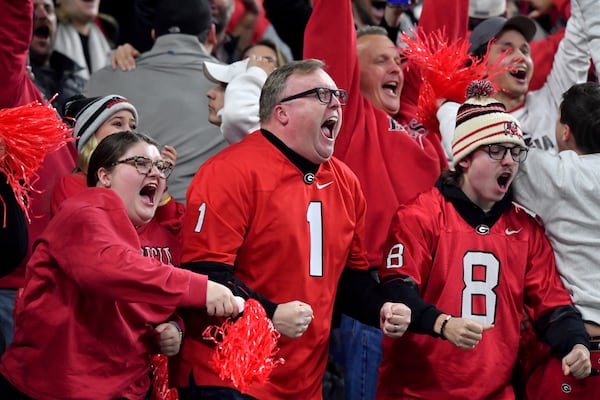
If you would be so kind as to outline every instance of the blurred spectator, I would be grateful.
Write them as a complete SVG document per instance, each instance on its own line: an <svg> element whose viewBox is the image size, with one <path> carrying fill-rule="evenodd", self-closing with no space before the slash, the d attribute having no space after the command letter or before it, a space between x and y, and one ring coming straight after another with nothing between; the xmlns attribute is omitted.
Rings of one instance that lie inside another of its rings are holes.
<svg viewBox="0 0 600 400"><path fill-rule="evenodd" d="M529 90L536 90L541 88L544 84L551 70L554 56L559 44L563 37L565 30L564 26L570 15L570 0L554 0L554 3L561 3L552 8L557 16L557 20L552 31L546 33L538 23L537 26L536 34L530 43L531 51L531 55L535 68L529 84ZM516 15L520 15L517 9L511 6L507 7L507 0L469 0L469 30L473 30L478 24L488 18L499 16L509 18ZM550 0L542 0L528 3L535 9L530 14L530 16L541 15L547 12L548 3L553 2Z"/></svg>
<svg viewBox="0 0 600 400"><path fill-rule="evenodd" d="M479 24L470 35L471 46L469 52L477 57L483 57L489 45L491 55L488 63L492 63L502 56L501 66L509 66L507 71L493 78L500 90L495 96L521 124L528 145L546 150L556 152L556 142L553 133L562 93L575 83L587 81L590 54L587 36L583 28L584 14L594 21L600 17L586 11L594 0L581 0L581 8L576 1L571 1L571 16L568 21L565 35L561 42L555 55L552 69L543 87L535 91L529 91L529 85L533 72L533 64L529 43L534 36L536 28L532 20L524 16L517 16L507 19L500 17L490 18ZM451 153L451 141L454 133L455 119L458 103L446 102L440 108L437 113L445 151L450 157Z"/></svg>
<svg viewBox="0 0 600 400"><path fill-rule="evenodd" d="M53 106L60 111L67 99L82 93L86 82L77 72L83 68L76 63L70 58L54 50L55 41L57 30L57 18L55 12L53 0L34 0L33 36L29 48L30 63L34 77L34 82L48 100L58 93L57 97L53 102Z"/></svg>
<svg viewBox="0 0 600 400"><path fill-rule="evenodd" d="M204 71L206 77L216 84L207 93L210 122L220 127L221 131L229 143L236 143L259 128L259 100L262 87L267 77L274 69L283 65L286 61L273 42L264 40L246 50L243 54L244 60L227 65L205 62Z"/></svg>
<svg viewBox="0 0 600 400"><path fill-rule="evenodd" d="M36 87L27 69L27 56L32 37L34 8L32 0L27 0L16 2L9 0L0 0L0 8L4 14L0 26L0 84L2 90L0 96L0 108L8 108L23 105L33 101L43 101L43 95ZM50 218L50 191L58 177L70 173L75 164L74 146L69 144L47 155L37 172L39 178L35 183L36 191L32 193L30 198L31 204L28 212L32 220L28 226L28 256L34 242L45 228ZM7 344L11 342L13 334L13 318L14 302L17 288L22 287L24 282L24 266L23 264L12 273L0 280L0 330Z"/></svg>
<svg viewBox="0 0 600 400"><path fill-rule="evenodd" d="M263 5L266 11L266 15L273 25L277 33L290 48L294 59L303 59L303 33L312 11L312 1L306 0L264 0ZM405 11L414 17L411 11L395 7L386 7L386 1L380 0L352 0L352 12L356 27L376 25L385 28L391 41L396 43L400 29L406 29L412 25L412 19L408 24L403 16Z"/></svg>
<svg viewBox="0 0 600 400"><path fill-rule="evenodd" d="M115 92L120 94L136 105L140 118L138 129L148 132L159 142L168 143L175 148L178 154L178 165L169 180L169 191L176 200L184 203L186 190L195 172L206 159L226 146L226 141L217 128L208 123L208 113L204 95L212 85L203 75L203 61L217 61L209 54L216 42L215 29L211 22L211 11L207 0L160 0L157 5L154 23L156 42L151 50L141 55L137 60L137 67L131 71L114 70L109 66L93 74L85 91L87 96L105 96Z"/></svg>
<svg viewBox="0 0 600 400"><path fill-rule="evenodd" d="M70 59L81 68L75 72L87 82L91 73L100 69L108 63L111 47L104 33L96 23L96 19L98 16L100 0L57 0L57 6L56 13L59 18L58 28L55 43L55 49Z"/></svg>
<svg viewBox="0 0 600 400"><path fill-rule="evenodd" d="M227 31L230 38L230 41L227 47L229 59L223 61L230 63L242 59L241 54L245 48L262 40L270 40L277 46L287 59L292 59L291 49L281 39L276 32L271 23L266 17L265 11L262 5L262 0L235 0L233 13L227 27Z"/></svg>

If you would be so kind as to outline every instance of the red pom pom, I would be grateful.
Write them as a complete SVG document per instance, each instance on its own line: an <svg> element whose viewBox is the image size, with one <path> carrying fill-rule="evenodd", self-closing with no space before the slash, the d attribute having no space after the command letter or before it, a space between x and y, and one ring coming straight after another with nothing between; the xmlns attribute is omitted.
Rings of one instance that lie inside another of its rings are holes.
<svg viewBox="0 0 600 400"><path fill-rule="evenodd" d="M216 343L216 348L212 358L213 367L222 380L230 380L240 392L245 393L248 386L255 382L263 383L267 380L273 368L278 365L284 363L283 359L274 357L278 350L277 341L280 335L274 327L261 304L255 300L250 299L245 302L242 316L234 321L228 318L221 327L215 326L209 326L203 333L203 337Z"/></svg>
<svg viewBox="0 0 600 400"><path fill-rule="evenodd" d="M150 400L179 400L178 393L175 388L169 388L168 365L168 357L162 354L156 354L151 357L151 363L153 376L152 381L152 388Z"/></svg>
<svg viewBox="0 0 600 400"><path fill-rule="evenodd" d="M465 93L467 87L473 80L490 79L508 70L510 66L504 66L500 65L506 55L502 55L489 65L489 50L481 61L468 54L469 41L463 38L452 41L447 39L443 30L435 31L427 34L418 29L414 39L406 33L402 33L402 41L406 46L400 49L400 54L421 70L422 84L420 88L417 113L420 120L428 130L438 131L438 123L436 115L439 100L447 100L462 103L466 100Z"/></svg>
<svg viewBox="0 0 600 400"><path fill-rule="evenodd" d="M73 140L72 135L72 129L61 120L56 111L49 103L44 105L38 102L33 102L22 106L0 110L0 170L7 178L8 183L12 188L18 202L28 217L27 206L29 202L29 193L35 190L36 172L46 154L63 146L68 142Z"/></svg>

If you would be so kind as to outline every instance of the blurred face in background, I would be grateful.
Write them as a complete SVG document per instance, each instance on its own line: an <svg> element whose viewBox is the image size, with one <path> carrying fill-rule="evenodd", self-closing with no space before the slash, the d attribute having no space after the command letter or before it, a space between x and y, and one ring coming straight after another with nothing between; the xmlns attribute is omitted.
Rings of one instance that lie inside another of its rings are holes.
<svg viewBox="0 0 600 400"><path fill-rule="evenodd" d="M354 20L356 24L360 27L367 25L380 25L382 18L383 18L386 4L386 0L352 0Z"/></svg>
<svg viewBox="0 0 600 400"><path fill-rule="evenodd" d="M33 29L33 35L30 44L30 59L36 64L42 65L48 60L52 51L56 34L57 26L57 20L54 7L53 0L34 0Z"/></svg>
<svg viewBox="0 0 600 400"><path fill-rule="evenodd" d="M217 114L224 107L224 99L226 84L222 83L216 83L207 91L206 95L208 99L208 109L209 113L208 118L209 122L217 126L221 126L221 116Z"/></svg>
<svg viewBox="0 0 600 400"><path fill-rule="evenodd" d="M261 58L268 62L273 64L276 68L280 66L277 64L278 60L277 53L271 48L267 46L263 45L255 45L247 50L242 56L242 59L255 57L257 58Z"/></svg>
<svg viewBox="0 0 600 400"><path fill-rule="evenodd" d="M357 46L360 68L360 80L361 94L367 98L374 106L387 112L389 115L394 116L398 111L400 107L400 96L403 85L403 73L400 66L401 64L400 56L397 48L387 36L376 34L368 34L360 37L357 41Z"/></svg>
<svg viewBox="0 0 600 400"><path fill-rule="evenodd" d="M95 133L96 138L98 143L103 139L111 134L124 131L135 131L137 124L135 117L131 111L127 110L121 110L112 115L99 127Z"/></svg>
<svg viewBox="0 0 600 400"><path fill-rule="evenodd" d="M219 37L225 34L225 29L229 23L231 17L234 10L234 5L233 0L210 0L211 9L211 13L216 22L216 32Z"/></svg>
<svg viewBox="0 0 600 400"><path fill-rule="evenodd" d="M75 24L89 24L98 16L100 0L57 0L57 4L70 20Z"/></svg>
<svg viewBox="0 0 600 400"><path fill-rule="evenodd" d="M501 63L502 66L509 66L508 70L502 74L497 76L493 80L500 89L497 96L506 96L513 99L524 99L528 91L529 84L532 77L534 68L529 44L523 35L519 32L515 30L506 30L493 40L490 46L490 53L489 64L494 63L499 56L506 54Z"/></svg>

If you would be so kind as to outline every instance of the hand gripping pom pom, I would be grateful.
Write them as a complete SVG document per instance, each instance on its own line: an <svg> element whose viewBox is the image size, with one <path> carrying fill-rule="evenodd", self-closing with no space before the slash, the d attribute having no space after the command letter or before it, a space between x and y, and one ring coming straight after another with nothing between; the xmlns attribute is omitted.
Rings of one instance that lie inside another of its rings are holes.
<svg viewBox="0 0 600 400"><path fill-rule="evenodd" d="M150 400L179 400L177 389L173 388L169 388L168 365L168 359L166 355L160 354L156 354L151 357L151 363L153 376L152 381L152 390Z"/></svg>
<svg viewBox="0 0 600 400"><path fill-rule="evenodd" d="M33 102L22 106L0 110L0 143L4 150L4 156L0 155L0 172L6 176L8 183L12 188L16 198L28 218L27 206L29 202L29 193L35 190L36 172L46 155L50 152L56 150L72 140L72 129L60 119L56 111L49 103L44 105L38 102Z"/></svg>
<svg viewBox="0 0 600 400"><path fill-rule="evenodd" d="M466 90L466 98L472 98L487 97L492 96L495 92L495 88L491 82L487 80L475 80L469 84Z"/></svg>
<svg viewBox="0 0 600 400"><path fill-rule="evenodd" d="M260 303L252 299L245 301L243 315L236 320L227 319L222 326L209 326L203 333L204 339L212 341L217 345L212 357L212 366L222 380L230 380L240 392L245 393L248 387L255 382L262 383L266 381L274 367L284 363L283 359L274 357L278 351L277 342L280 335L274 327Z"/></svg>

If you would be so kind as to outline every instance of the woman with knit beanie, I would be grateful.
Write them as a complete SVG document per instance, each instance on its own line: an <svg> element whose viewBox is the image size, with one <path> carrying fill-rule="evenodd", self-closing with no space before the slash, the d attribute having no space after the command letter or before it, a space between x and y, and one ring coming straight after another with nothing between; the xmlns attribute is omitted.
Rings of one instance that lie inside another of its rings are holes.
<svg viewBox="0 0 600 400"><path fill-rule="evenodd" d="M110 135L135 130L138 120L137 110L127 99L118 95L110 95L102 97L89 98L77 96L66 102L63 114L64 118L73 125L78 154L77 167L72 174L61 177L54 186L51 199L51 211L53 215L57 214L62 203L67 199L85 190L89 162L93 153L101 141ZM181 245L181 229L185 210L184 205L173 200L165 189L152 221L137 228L142 254L155 259L165 264L178 266L180 261ZM181 343L182 329L182 322L179 316L174 314L171 319L172 324L161 333L161 351L169 356L176 354ZM164 146L160 156L175 167L176 151L172 146Z"/></svg>

